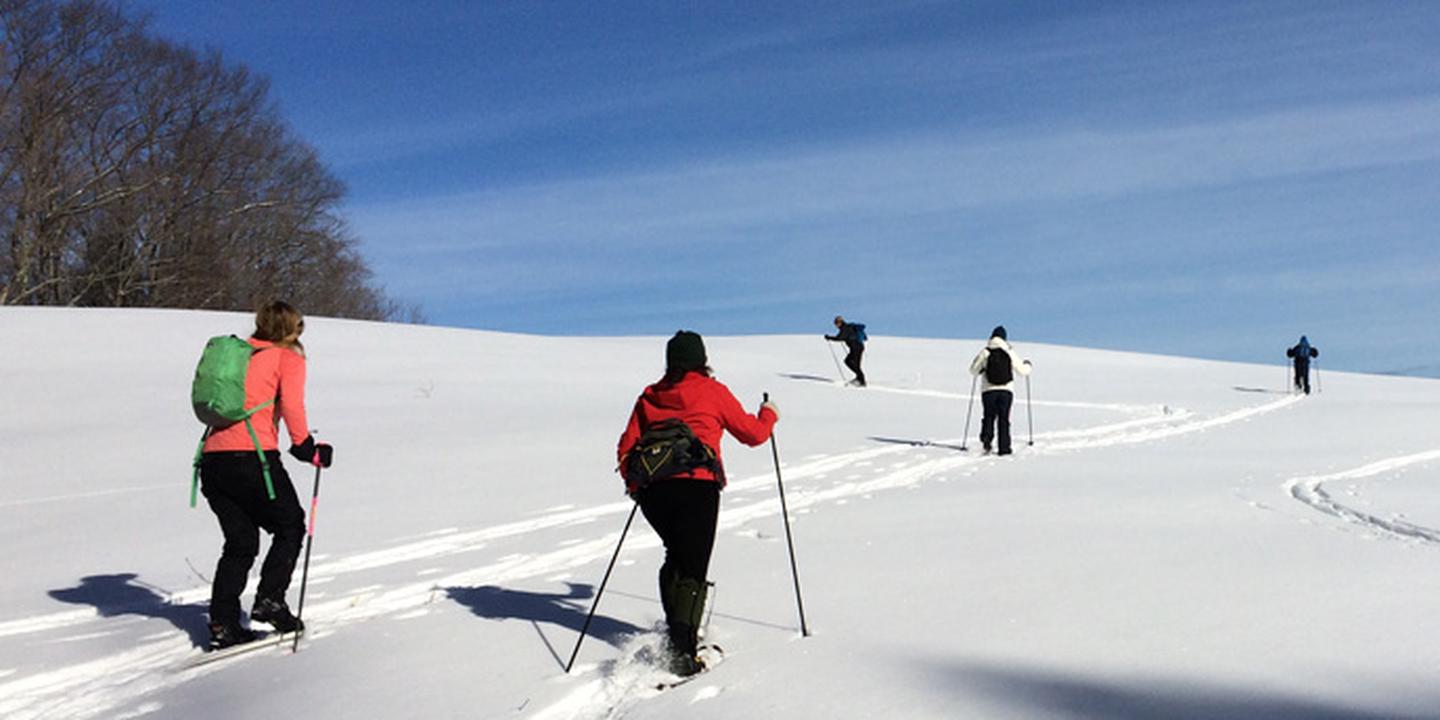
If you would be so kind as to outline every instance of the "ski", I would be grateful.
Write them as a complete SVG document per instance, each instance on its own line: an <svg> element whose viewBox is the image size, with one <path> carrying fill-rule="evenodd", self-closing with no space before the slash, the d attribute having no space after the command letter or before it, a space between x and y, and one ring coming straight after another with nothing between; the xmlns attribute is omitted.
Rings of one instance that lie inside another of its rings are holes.
<svg viewBox="0 0 1440 720"><path fill-rule="evenodd" d="M287 632L285 633L267 634L253 641L239 644L220 649L205 652L188 660L185 666L188 669L200 667L265 649L273 649L292 642L296 639L296 633Z"/></svg>
<svg viewBox="0 0 1440 720"><path fill-rule="evenodd" d="M714 667L723 661L725 654L723 648L717 645L704 645L698 648L698 654L703 668L700 672L687 676L678 676L658 682L653 686L656 691L662 691L675 688L685 684L708 673Z"/></svg>

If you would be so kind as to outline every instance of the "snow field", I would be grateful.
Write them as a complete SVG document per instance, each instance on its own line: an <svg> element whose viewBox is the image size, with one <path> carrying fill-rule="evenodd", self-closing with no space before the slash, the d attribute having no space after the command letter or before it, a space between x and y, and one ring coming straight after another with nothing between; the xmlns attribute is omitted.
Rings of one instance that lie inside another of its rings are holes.
<svg viewBox="0 0 1440 720"><path fill-rule="evenodd" d="M770 449L724 445L729 476L711 579L716 581L710 636L730 653L711 674L665 694L646 691L653 673L632 659L654 640L659 542L637 516L574 673L561 672L630 508L612 471L614 442L637 391L658 374L664 338L544 338L313 319L309 330L311 422L337 447L337 466L324 474L305 616L311 629L298 655L266 652L189 672L220 536L207 509L186 510L189 456L199 435L183 395L205 336L248 330L245 316L212 313L14 309L0 310L0 367L14 400L0 416L0 532L14 561L0 601L0 717L246 717L303 710L313 717L663 717L801 716L874 717L1433 717L1434 611L1439 443L1432 434L1440 383L1327 372L1322 395L1286 395L1276 368L1015 343L1034 363L1035 447L1027 447L1026 398L1016 395L1013 458L978 455L979 403L961 453L970 379L962 372L981 342L874 337L866 362L874 386L856 391L828 381L834 365L818 337L706 338L717 374L752 409L767 390L782 408L777 438L811 637L800 639ZM103 364L76 355L99 337L118 348ZM313 478L290 466L302 498Z"/></svg>

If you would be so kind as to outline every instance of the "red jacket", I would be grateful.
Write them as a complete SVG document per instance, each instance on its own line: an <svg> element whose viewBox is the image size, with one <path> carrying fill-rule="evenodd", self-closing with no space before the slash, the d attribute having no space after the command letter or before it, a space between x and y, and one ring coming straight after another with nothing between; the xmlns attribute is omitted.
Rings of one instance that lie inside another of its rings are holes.
<svg viewBox="0 0 1440 720"><path fill-rule="evenodd" d="M755 446L767 441L778 416L768 408L762 408L757 415L748 414L725 385L699 372L689 372L679 381L672 384L661 382L648 386L637 400L626 428L619 439L617 454L622 475L626 457L636 445L644 430L654 423L674 418L684 421L700 441L716 452L716 460L720 461L720 442L726 429L737 439L748 446ZM709 468L698 468L677 477L721 481Z"/></svg>

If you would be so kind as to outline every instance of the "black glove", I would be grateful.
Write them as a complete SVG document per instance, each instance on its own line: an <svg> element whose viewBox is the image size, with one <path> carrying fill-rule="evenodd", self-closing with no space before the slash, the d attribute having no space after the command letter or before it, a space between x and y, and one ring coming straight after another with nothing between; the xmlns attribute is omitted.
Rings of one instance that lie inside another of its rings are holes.
<svg viewBox="0 0 1440 720"><path fill-rule="evenodd" d="M292 445L289 451L291 455L303 462L325 468L329 468L333 461L333 447L326 443L316 443L312 436L307 436L303 442L297 445Z"/></svg>

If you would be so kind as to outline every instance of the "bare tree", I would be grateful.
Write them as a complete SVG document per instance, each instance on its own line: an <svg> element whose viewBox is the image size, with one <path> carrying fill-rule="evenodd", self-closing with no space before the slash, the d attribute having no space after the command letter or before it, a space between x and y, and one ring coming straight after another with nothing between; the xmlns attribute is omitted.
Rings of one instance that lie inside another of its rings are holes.
<svg viewBox="0 0 1440 720"><path fill-rule="evenodd" d="M0 213L0 304L34 304L249 309L265 299L284 296L312 313L355 318L421 320L418 308L400 306L376 287L337 210L345 190L308 145L293 135L268 99L268 84L242 67L226 66L216 52L203 55L149 35L143 23L128 19L112 4L97 0L0 0Z"/></svg>

